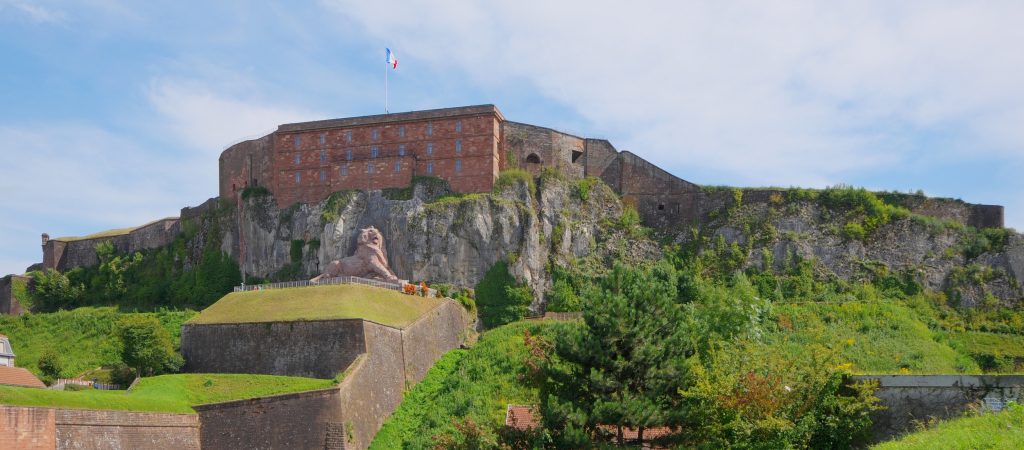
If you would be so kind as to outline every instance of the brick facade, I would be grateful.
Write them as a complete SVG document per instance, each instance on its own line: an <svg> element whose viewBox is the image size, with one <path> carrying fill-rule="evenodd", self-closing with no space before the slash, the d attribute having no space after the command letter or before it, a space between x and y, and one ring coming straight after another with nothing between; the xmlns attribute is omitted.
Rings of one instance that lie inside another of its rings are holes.
<svg viewBox="0 0 1024 450"><path fill-rule="evenodd" d="M7 406L0 404L0 449L60 450L65 449L123 449L184 450L200 448L199 417L194 414L176 414L97 410Z"/></svg>

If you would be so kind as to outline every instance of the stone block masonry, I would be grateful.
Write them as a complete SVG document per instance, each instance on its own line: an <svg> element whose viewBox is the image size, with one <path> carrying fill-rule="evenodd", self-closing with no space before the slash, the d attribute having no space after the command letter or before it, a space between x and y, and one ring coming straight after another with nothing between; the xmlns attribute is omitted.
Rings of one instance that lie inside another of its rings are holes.
<svg viewBox="0 0 1024 450"><path fill-rule="evenodd" d="M341 421L341 403L339 399L340 392L338 388L320 390L196 406L201 424L201 447L208 449L309 449L332 450L345 449L344 425Z"/></svg>
<svg viewBox="0 0 1024 450"><path fill-rule="evenodd" d="M170 244L180 232L180 223L178 218L165 218L141 226L127 233L112 236L78 239L49 239L44 234L43 251L43 268L63 271L78 267L86 267L98 265L99 261L95 248L97 244L107 241L112 243L117 252L130 254L139 251L161 247Z"/></svg>
<svg viewBox="0 0 1024 450"><path fill-rule="evenodd" d="M26 312L25 308L22 305L22 301L27 299L18 298L20 292L25 292L24 289L17 289L17 285L26 286L30 282L30 277L15 275L9 275L4 277L0 278L0 314L11 315L20 315Z"/></svg>
<svg viewBox="0 0 1024 450"><path fill-rule="evenodd" d="M0 449L123 449L184 450L200 448L199 417L193 414L177 414L29 407L21 407L0 405Z"/></svg>

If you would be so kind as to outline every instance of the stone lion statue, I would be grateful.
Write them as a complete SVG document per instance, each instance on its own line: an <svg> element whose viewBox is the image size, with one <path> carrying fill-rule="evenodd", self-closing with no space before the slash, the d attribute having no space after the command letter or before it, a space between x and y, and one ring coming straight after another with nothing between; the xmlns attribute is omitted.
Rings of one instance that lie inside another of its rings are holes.
<svg viewBox="0 0 1024 450"><path fill-rule="evenodd" d="M390 270L386 251L382 234L374 226L361 229L357 242L357 247L354 255L339 260L335 260L328 264L324 272L309 281L315 283L324 278L331 278L345 276L380 279L387 281L398 281L398 277Z"/></svg>

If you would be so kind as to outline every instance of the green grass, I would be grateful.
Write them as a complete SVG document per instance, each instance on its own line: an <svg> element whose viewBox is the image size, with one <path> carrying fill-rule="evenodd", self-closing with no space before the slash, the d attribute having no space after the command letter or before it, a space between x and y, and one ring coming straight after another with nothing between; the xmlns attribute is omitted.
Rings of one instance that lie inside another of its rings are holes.
<svg viewBox="0 0 1024 450"><path fill-rule="evenodd" d="M94 390L72 391L55 391L40 389L0 386L0 404L73 408L188 413L195 413L191 406L294 392L322 389L334 385L334 381L308 378L242 374L178 374L143 378L132 391L110 391Z"/></svg>
<svg viewBox="0 0 1024 450"><path fill-rule="evenodd" d="M921 321L913 310L895 301L852 301L844 303L818 303L780 304L775 306L776 319L778 330L769 334L766 340L767 344L783 354L802 352L809 346L823 346L837 351L841 360L851 365L853 372L875 374L895 374L904 373L927 374L980 373L981 369L974 361L942 342L941 336Z"/></svg>
<svg viewBox="0 0 1024 450"><path fill-rule="evenodd" d="M452 350L443 356L420 383L407 393L399 407L384 424L369 449L430 448L433 436L453 429L452 418L470 417L477 423L497 428L503 423L507 404L538 404L537 391L519 382L519 375L523 370L522 362L526 355L524 343L524 331L529 330L534 334L550 334L561 324L549 322L517 322L487 331L470 350Z"/></svg>
<svg viewBox="0 0 1024 450"><path fill-rule="evenodd" d="M349 318L361 318L387 325L402 327L412 322L441 303L441 299L413 296L386 289L354 284L278 289L262 291L238 292L229 294L187 322L193 324L234 323L317 320Z"/></svg>
<svg viewBox="0 0 1024 450"><path fill-rule="evenodd" d="M16 358L16 365L28 369L38 376L42 374L35 365L45 349L52 349L59 355L64 368L61 375L65 377L71 377L90 369L120 362L120 344L114 334L116 322L126 315L151 315L157 317L171 334L176 347L179 339L181 323L195 315L195 311L168 311L153 313L120 313L115 307L87 307L67 311L27 314L23 316L0 316L0 333L9 336Z"/></svg>
<svg viewBox="0 0 1024 450"><path fill-rule="evenodd" d="M1024 448L1024 405L1012 405L1000 413L992 413L974 417L969 417L942 422L931 429L907 435L897 440L879 444L871 448L878 450L896 450L965 449L1017 449Z"/></svg>
<svg viewBox="0 0 1024 450"><path fill-rule="evenodd" d="M955 349L971 357L987 372L1017 372L1019 367L1024 360L1024 336L972 331L950 333L949 337L950 345Z"/></svg>

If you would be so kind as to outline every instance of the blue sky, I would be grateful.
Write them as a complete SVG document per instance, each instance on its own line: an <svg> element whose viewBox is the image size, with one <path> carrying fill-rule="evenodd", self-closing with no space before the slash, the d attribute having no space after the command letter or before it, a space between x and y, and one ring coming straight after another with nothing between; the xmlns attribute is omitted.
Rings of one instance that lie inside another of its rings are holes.
<svg viewBox="0 0 1024 450"><path fill-rule="evenodd" d="M0 273L18 273L41 258L38 235L67 236L145 223L217 195L217 155L234 142L262 135L284 122L380 113L383 108L383 47L391 47L401 60L391 76L391 111L399 111L494 102L508 118L609 140L695 183L749 186L823 186L845 183L887 190L913 190L975 202L1006 205L1007 225L1024 229L1024 74L1023 2L872 1L774 2L443 1L195 2L50 1L0 0L0 235Z"/></svg>

